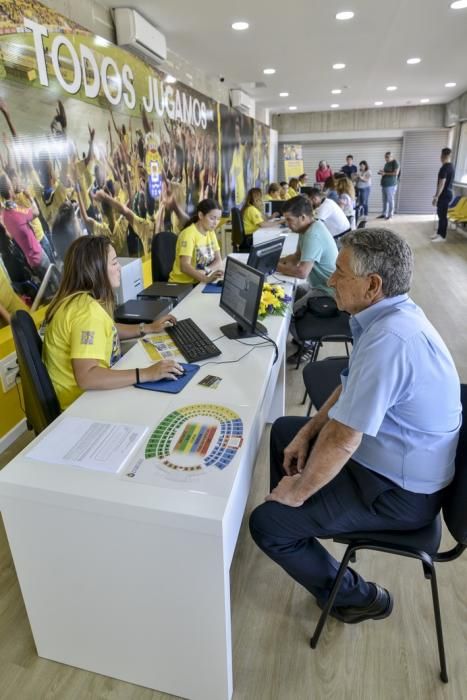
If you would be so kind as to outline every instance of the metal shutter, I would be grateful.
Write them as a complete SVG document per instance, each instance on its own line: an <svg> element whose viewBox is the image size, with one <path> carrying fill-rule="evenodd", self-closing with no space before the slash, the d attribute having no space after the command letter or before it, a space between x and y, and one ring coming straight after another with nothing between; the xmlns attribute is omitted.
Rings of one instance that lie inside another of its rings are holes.
<svg viewBox="0 0 467 700"><path fill-rule="evenodd" d="M390 150L400 164L402 145L402 139L382 138L378 139L353 141L348 139L340 141L325 141L301 143L304 163L304 170L308 175L309 184L313 184L316 170L321 159L325 159L334 171L338 171L345 163L345 159L348 154L353 154L356 166L362 160L366 160L372 173L372 185L369 202L370 211L379 213L382 209L382 201L380 179L376 172L384 166L384 153ZM279 180L284 180L284 164L282 156L282 143L279 143Z"/></svg>
<svg viewBox="0 0 467 700"><path fill-rule="evenodd" d="M398 213L411 214L433 214L432 198L436 190L437 176L440 166L440 150L447 145L449 136L448 129L437 129L435 130L405 132L403 139L403 150L401 164L401 174L399 186Z"/></svg>

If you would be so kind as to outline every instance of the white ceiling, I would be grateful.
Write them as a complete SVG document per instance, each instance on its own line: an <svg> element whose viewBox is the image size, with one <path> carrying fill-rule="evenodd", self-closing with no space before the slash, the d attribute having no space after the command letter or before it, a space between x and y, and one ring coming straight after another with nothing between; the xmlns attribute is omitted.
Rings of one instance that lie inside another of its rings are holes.
<svg viewBox="0 0 467 700"><path fill-rule="evenodd" d="M445 103L467 90L467 10L450 10L450 0L288 0L180 0L99 0L108 7L133 7L159 28L166 36L168 48L211 76L225 76L225 84L231 87L242 86L264 108L270 108L272 113L287 112L289 105L297 105L297 111L327 111L332 103L338 103L341 109L373 107L376 100L384 101L384 106L419 105L422 98L429 98L430 103ZM354 19L342 22L335 19L336 11L354 10ZM232 31L231 23L245 19L251 27L243 32ZM422 60L418 65L407 65L406 59L419 56ZM346 63L346 69L338 71L331 69L335 62ZM275 67L276 75L263 75L263 68ZM331 95L332 88L342 88L342 95ZM457 82L456 88L445 88L445 82ZM388 85L397 85L398 91L386 92ZM279 98L281 91L289 92L289 98ZM266 87L251 87L256 82L264 82Z"/></svg>

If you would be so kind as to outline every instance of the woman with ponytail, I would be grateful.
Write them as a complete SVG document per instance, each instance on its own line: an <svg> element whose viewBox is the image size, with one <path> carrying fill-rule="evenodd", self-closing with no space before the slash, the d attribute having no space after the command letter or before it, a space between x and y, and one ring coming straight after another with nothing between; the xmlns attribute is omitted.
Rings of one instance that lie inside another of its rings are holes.
<svg viewBox="0 0 467 700"><path fill-rule="evenodd" d="M192 284L199 282L213 282L223 276L222 263L219 246L215 231L222 214L219 204L213 199L204 199L198 203L196 213L186 224L178 236L175 261L168 282Z"/></svg>

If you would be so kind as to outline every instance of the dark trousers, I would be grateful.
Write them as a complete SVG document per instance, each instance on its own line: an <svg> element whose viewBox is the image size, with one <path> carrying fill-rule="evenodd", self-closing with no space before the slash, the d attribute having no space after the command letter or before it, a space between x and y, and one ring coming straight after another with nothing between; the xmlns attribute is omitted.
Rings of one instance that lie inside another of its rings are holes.
<svg viewBox="0 0 467 700"><path fill-rule="evenodd" d="M312 496L302 506L295 508L271 501L265 502L254 510L250 518L250 532L257 545L299 583L315 596L320 603L324 603L327 599L338 569L339 564L316 539L352 532L386 530L411 530L423 527L431 522L439 511L441 502L441 492L429 495L414 493L401 488L388 479L350 460L335 478ZM276 421L272 427L270 446L270 477L272 490L284 475L282 467L283 451L298 431L309 419L305 418L285 417ZM335 602L336 606L363 606L371 602L374 592L367 582L352 569L348 567Z"/></svg>
<svg viewBox="0 0 467 700"><path fill-rule="evenodd" d="M439 221L438 226L437 234L443 238L446 238L448 221L447 216L449 204L453 196L443 196L442 194L437 203L437 213Z"/></svg>

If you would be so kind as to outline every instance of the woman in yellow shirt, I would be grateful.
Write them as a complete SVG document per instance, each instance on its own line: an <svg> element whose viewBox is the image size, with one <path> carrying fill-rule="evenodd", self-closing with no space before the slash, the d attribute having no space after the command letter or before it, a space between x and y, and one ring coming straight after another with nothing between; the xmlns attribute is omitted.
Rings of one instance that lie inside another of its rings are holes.
<svg viewBox="0 0 467 700"><path fill-rule="evenodd" d="M263 202L261 189L257 188L251 188L248 192L245 202L241 210L241 214L243 222L246 241L245 248L249 248L251 244L253 233L260 228L276 225L280 222L276 219L266 219L262 212Z"/></svg>
<svg viewBox="0 0 467 700"><path fill-rule="evenodd" d="M265 201L281 201L281 189L280 184L272 182L268 188L267 195L264 197Z"/></svg>
<svg viewBox="0 0 467 700"><path fill-rule="evenodd" d="M200 282L213 282L223 276L222 263L220 249L215 231L222 214L219 204L213 199L204 199L198 203L196 213L186 224L178 236L177 240L175 261L168 281L172 283L193 284Z"/></svg>
<svg viewBox="0 0 467 700"><path fill-rule="evenodd" d="M43 358L56 392L61 408L65 409L86 389L110 389L130 386L139 381L152 381L164 378L175 379L184 372L179 364L172 360L164 360L141 369L111 371L110 367L120 358L120 339L128 339L163 330L167 323L176 324L174 316L167 315L149 324L115 324L113 319L114 291L120 284L120 264L108 237L80 237L74 241L66 254L61 284L46 313L46 327L43 349Z"/></svg>
<svg viewBox="0 0 467 700"><path fill-rule="evenodd" d="M299 181L298 178L292 178L289 180L288 193L289 199L299 195L300 193Z"/></svg>

